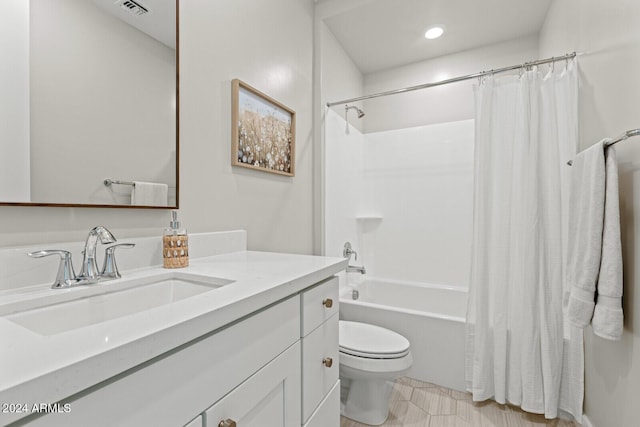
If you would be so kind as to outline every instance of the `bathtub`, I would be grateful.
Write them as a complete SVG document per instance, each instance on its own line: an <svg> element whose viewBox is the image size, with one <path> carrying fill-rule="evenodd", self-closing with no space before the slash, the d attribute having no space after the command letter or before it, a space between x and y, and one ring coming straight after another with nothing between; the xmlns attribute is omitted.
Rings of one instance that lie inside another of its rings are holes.
<svg viewBox="0 0 640 427"><path fill-rule="evenodd" d="M345 284L341 276L340 301L339 315L341 319L375 324L397 332L405 336L410 342L414 363L406 376L461 391L465 389L464 372L464 335L467 292L464 288L371 278L366 278L357 284L350 273L347 277L354 282ZM359 299L353 300L353 290L357 290Z"/></svg>

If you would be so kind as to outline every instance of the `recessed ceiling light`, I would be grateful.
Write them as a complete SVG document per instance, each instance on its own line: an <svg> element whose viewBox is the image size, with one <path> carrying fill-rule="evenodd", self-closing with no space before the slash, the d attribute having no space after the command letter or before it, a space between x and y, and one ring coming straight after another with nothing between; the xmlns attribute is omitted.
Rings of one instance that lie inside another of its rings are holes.
<svg viewBox="0 0 640 427"><path fill-rule="evenodd" d="M438 38L443 35L444 31L444 28L440 26L436 26L429 28L425 33L425 38L430 39L434 39Z"/></svg>

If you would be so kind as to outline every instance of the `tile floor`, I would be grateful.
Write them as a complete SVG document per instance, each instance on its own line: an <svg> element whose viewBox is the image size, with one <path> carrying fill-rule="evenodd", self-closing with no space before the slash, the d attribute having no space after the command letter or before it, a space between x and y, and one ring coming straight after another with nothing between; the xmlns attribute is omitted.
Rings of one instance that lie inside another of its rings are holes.
<svg viewBox="0 0 640 427"><path fill-rule="evenodd" d="M544 426L563 427L577 427L574 422L563 420L546 420L544 416L526 413L515 407L507 405L501 405L493 401L478 403L472 402L470 394L461 392L404 377L395 382L391 396L390 411L386 422L381 426L388 427L538 427ZM341 427L368 427L368 425L356 422L341 416Z"/></svg>

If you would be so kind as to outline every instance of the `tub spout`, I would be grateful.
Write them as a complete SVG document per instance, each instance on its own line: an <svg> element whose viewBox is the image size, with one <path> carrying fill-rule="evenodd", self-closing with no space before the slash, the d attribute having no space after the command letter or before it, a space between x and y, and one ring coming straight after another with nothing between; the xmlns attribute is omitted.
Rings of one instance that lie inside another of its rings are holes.
<svg viewBox="0 0 640 427"><path fill-rule="evenodd" d="M366 274L366 268L363 266L354 266L348 265L346 269L347 274L348 273L351 272L358 272L362 274Z"/></svg>

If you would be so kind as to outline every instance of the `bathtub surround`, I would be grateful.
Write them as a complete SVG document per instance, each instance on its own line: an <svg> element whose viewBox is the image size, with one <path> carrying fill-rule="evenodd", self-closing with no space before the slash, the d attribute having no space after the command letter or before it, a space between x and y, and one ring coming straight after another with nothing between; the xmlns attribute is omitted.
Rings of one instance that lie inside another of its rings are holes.
<svg viewBox="0 0 640 427"><path fill-rule="evenodd" d="M349 135L345 135L343 118L328 108L325 125L326 145L326 253L340 257L344 241L350 241L358 251L358 263L367 266L367 276L390 278L394 281L407 281L467 288L470 258L473 188L473 139L474 121L470 120L364 134L352 128Z"/></svg>
<svg viewBox="0 0 640 427"><path fill-rule="evenodd" d="M568 225L567 196L570 181L565 160L575 156L577 146L578 86L576 61L572 59L566 66L545 70L535 67L519 76L489 77L476 87L476 130L474 175L474 219L470 294L467 314L466 371L467 390L472 391L475 402L490 399L519 406L524 410L555 419L563 409L580 421L582 415L583 377L582 330L564 325L563 296L569 286L564 279L566 238Z"/></svg>

